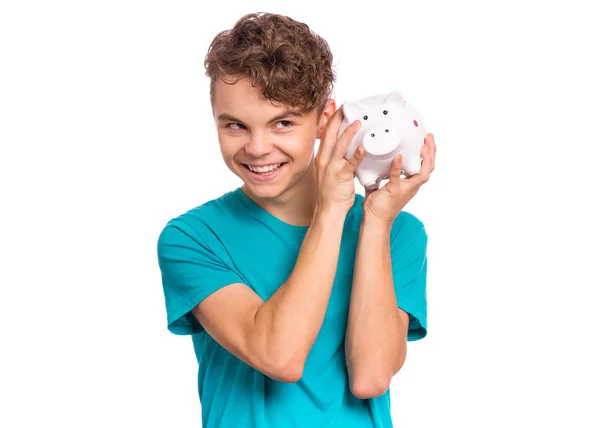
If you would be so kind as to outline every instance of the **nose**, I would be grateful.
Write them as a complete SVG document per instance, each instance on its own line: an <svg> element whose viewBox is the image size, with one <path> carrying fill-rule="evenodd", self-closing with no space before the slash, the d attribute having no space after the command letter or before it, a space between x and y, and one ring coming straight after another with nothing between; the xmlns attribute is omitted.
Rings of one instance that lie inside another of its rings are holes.
<svg viewBox="0 0 600 428"><path fill-rule="evenodd" d="M257 132L252 134L249 142L245 146L245 150L247 154L255 158L259 158L270 152L273 144L269 142L269 136L259 132Z"/></svg>

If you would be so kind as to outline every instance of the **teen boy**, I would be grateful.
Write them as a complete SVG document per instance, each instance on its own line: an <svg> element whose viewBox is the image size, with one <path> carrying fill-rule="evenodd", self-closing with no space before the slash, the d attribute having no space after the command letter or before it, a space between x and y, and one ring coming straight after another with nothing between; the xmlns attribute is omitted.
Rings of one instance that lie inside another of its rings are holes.
<svg viewBox="0 0 600 428"><path fill-rule="evenodd" d="M260 13L243 16L232 29L217 34L204 61L210 81L210 96L222 156L227 167L243 181L242 186L171 219L160 233L157 247L168 317L168 329L175 334L191 335L199 366L198 385L204 428L259 428L392 427L388 384L406 360L407 340L423 339L427 331L426 279L427 263L427 235L421 220L402 210L434 170L435 144L429 133L422 151L422 172L408 178L400 178L401 155L393 163L389 183L365 198L354 191L354 172L365 154L360 146L351 160L342 158L351 139L361 125L359 120L337 139L342 113L330 97L333 82L332 55L326 42L304 24L284 16ZM318 154L314 156L315 139L321 140Z"/></svg>

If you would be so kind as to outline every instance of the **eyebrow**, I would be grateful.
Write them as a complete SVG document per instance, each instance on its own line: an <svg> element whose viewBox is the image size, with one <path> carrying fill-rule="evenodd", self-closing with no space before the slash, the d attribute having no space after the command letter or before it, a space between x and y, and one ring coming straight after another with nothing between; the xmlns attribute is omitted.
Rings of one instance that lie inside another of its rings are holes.
<svg viewBox="0 0 600 428"><path fill-rule="evenodd" d="M270 119L268 123L274 122L291 116L296 117L302 117L302 113L296 111L292 111L290 110L275 116ZM227 113L220 113L217 118L220 121L230 121L239 123L244 125L243 121Z"/></svg>

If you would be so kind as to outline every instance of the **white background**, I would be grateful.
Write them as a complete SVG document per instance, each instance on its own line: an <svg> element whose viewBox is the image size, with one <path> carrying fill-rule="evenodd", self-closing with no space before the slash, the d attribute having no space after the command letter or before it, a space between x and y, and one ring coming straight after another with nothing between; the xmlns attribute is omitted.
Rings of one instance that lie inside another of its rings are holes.
<svg viewBox="0 0 600 428"><path fill-rule="evenodd" d="M394 2L393 10L382 2L276 2L108 1L11 1L0 5L0 217L0 347L0 427L201 426L192 340L167 333L164 300L156 256L156 238L168 219L242 184L223 164L211 114L203 59L212 38L247 12L264 11L282 13L302 21L327 40L334 54L337 77L335 97L338 103L399 89L421 114L438 145L436 172L406 208L424 221L430 237L428 286L429 334L423 341L409 343L408 361L392 383L393 418L397 427L539 427L544 426L599 427L599 372L599 179L597 173L600 77L598 16L592 1Z"/></svg>

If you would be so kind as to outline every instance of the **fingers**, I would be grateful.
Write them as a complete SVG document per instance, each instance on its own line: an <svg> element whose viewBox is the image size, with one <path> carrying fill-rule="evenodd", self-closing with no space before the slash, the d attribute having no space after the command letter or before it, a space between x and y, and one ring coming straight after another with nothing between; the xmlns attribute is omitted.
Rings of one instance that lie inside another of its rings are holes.
<svg viewBox="0 0 600 428"><path fill-rule="evenodd" d="M433 134L428 134L427 136L426 143L423 147L421 151L422 163L421 172L424 177L425 181L428 181L430 175L433 171L435 167L435 160L436 148L434 140Z"/></svg>
<svg viewBox="0 0 600 428"><path fill-rule="evenodd" d="M426 143L421 149L421 155L420 153L422 159L420 172L413 175L408 180L413 182L420 186L429 180L430 175L433 171L435 167L435 156L436 148L434 140L433 134L428 134L426 138Z"/></svg>
<svg viewBox="0 0 600 428"><path fill-rule="evenodd" d="M428 134L429 137L430 135L430 140L427 144L430 149L432 160L432 166L431 171L432 173L435 168L435 160L437 148L435 142L433 134Z"/></svg>
<svg viewBox="0 0 600 428"><path fill-rule="evenodd" d="M331 117L328 122L324 131L323 136L320 144L318 156L322 159L324 163L327 163L331 157L331 154L337 140L337 136L343 117L343 112L340 107Z"/></svg>
<svg viewBox="0 0 600 428"><path fill-rule="evenodd" d="M393 160L390 168L389 181L383 188L389 196L395 197L403 192L402 187L412 195L416 194L421 185L428 181L431 173L434 169L436 149L433 134L426 135L426 143L421 149L421 167L420 172L411 175L403 179L401 178L402 168L402 155L398 154Z"/></svg>
<svg viewBox="0 0 600 428"><path fill-rule="evenodd" d="M335 160L342 159L345 155L352 140L359 130L361 126L360 120L356 120L348 126L343 132L335 144L331 158Z"/></svg>
<svg viewBox="0 0 600 428"><path fill-rule="evenodd" d="M429 133L428 135L427 133L425 145L431 149L432 149L433 153L434 157L435 156L436 150L436 146L434 136L433 134Z"/></svg>
<svg viewBox="0 0 600 428"><path fill-rule="evenodd" d="M355 151L354 155L349 159L344 167L347 171L353 175L359 165L364 157L365 153L363 146L359 146Z"/></svg>

